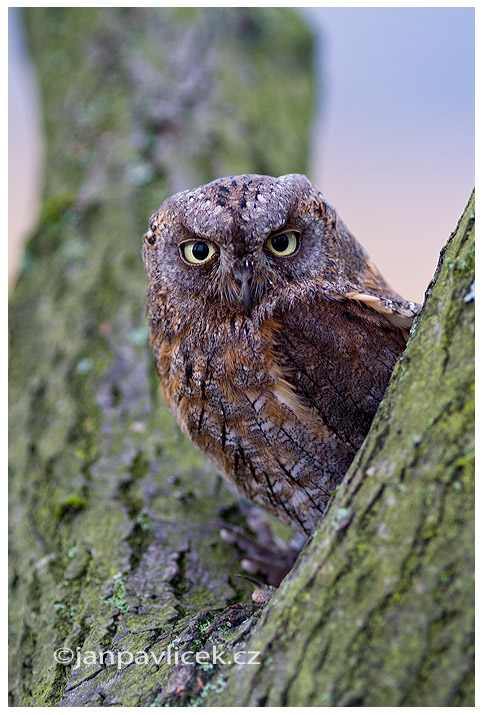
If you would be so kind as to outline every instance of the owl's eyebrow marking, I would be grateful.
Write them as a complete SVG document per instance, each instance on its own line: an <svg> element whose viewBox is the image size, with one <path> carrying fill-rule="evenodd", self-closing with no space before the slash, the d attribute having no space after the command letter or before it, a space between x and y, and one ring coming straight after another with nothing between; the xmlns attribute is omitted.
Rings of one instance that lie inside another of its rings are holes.
<svg viewBox="0 0 483 715"><path fill-rule="evenodd" d="M293 223L291 220L291 216L287 221L278 228L270 229L268 236L272 237L276 235L285 233L286 232L292 232L301 235L302 233L300 229L293 227Z"/></svg>

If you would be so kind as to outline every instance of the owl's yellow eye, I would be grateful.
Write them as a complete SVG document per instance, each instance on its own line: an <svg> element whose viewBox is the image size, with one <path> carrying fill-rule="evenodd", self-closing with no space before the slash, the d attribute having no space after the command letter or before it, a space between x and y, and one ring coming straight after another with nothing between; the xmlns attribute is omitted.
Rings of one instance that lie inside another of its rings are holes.
<svg viewBox="0 0 483 715"><path fill-rule="evenodd" d="M202 264L207 262L215 254L215 247L209 242L202 240L193 240L182 243L180 246L180 251L183 259L189 263L194 264Z"/></svg>
<svg viewBox="0 0 483 715"><path fill-rule="evenodd" d="M299 244L299 234L293 231L288 231L272 236L268 239L266 244L269 249L274 255L284 257L291 256L298 250Z"/></svg>

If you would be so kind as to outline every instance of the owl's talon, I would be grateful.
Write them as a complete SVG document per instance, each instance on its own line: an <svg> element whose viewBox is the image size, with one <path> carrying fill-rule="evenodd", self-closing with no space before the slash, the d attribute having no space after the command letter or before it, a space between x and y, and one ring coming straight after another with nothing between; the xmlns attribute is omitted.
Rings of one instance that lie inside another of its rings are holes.
<svg viewBox="0 0 483 715"><path fill-rule="evenodd" d="M235 574L240 578L242 578L250 583L254 588L252 595L252 601L260 605L265 604L273 596L277 589L273 586L264 584L257 580L242 574Z"/></svg>
<svg viewBox="0 0 483 715"><path fill-rule="evenodd" d="M257 534L255 538L244 529L236 525L226 524L220 529L220 536L225 542L235 545L242 552L240 563L243 569L252 575L259 574L266 580L271 587L277 587L282 580L292 567L298 555L302 544L293 545L284 543L274 537L268 524L262 516L258 515L248 519L250 527L256 528ZM255 583L255 579L251 579L251 583ZM246 577L248 581L252 577Z"/></svg>

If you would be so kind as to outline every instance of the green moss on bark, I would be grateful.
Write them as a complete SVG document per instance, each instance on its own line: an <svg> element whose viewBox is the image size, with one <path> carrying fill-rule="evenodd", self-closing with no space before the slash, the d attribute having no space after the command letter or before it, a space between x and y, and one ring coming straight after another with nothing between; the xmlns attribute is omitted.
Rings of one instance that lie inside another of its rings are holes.
<svg viewBox="0 0 483 715"><path fill-rule="evenodd" d="M437 270L403 358L397 366L370 431L336 497L329 518L322 523L264 613L247 646L260 652L260 668L233 668L226 674L223 692L206 695L206 705L277 706L472 706L474 701L474 315L474 199L473 195L455 232L443 250Z"/></svg>
<svg viewBox="0 0 483 715"><path fill-rule="evenodd" d="M79 668L54 661L54 650L69 647L73 653L104 650L162 650L171 640L188 636L191 620L200 609L212 609L214 619L244 594L233 575L238 570L233 549L218 539L219 512L235 500L178 431L160 399L150 353L144 303L146 284L139 251L150 213L172 192L240 171L278 173L304 170L313 91L310 36L294 11L278 9L29 8L25 15L31 49L37 66L43 102L47 147L43 209L39 225L28 245L24 267L10 302L10 599L11 705L148 705L168 688L172 669L165 664L109 666L83 662ZM242 610L245 621L253 617L253 607Z"/></svg>
<svg viewBox="0 0 483 715"><path fill-rule="evenodd" d="M278 9L122 8L114 9L31 8L26 15L43 94L48 147L44 204L40 226L30 242L22 276L12 297L10 315L11 705L374 706L457 706L473 704L473 442L474 198L444 251L422 313L369 434L329 512L292 571L264 611L245 603L232 550L218 536L219 515L235 502L178 431L160 400L149 350L144 308L145 283L140 258L140 238L150 213L172 192L223 175L249 171L275 174L304 170L312 91L309 38L293 11ZM241 651L259 652L260 665L172 663L160 657L170 644L180 656L220 647L229 656ZM153 654L145 664L89 662L87 654L104 651ZM79 667L54 661L54 650L63 647L84 657Z"/></svg>

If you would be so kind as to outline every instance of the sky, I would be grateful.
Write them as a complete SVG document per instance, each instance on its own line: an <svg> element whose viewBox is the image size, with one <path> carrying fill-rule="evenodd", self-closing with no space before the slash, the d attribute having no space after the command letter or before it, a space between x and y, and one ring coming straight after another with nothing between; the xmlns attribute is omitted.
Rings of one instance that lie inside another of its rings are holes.
<svg viewBox="0 0 483 715"><path fill-rule="evenodd" d="M8 102L9 140L8 165L8 176L9 254L8 267L9 289L13 287L15 278L21 264L25 240L35 227L39 211L39 205L41 194L43 144L40 114L40 102L35 77L28 59L22 29L19 8L9 8L9 28L8 57L9 61Z"/></svg>
<svg viewBox="0 0 483 715"><path fill-rule="evenodd" d="M406 298L420 302L436 267L439 252L454 229L474 186L474 101L475 73L474 8L311 8L301 10L319 39L316 59L320 86L319 106L314 123L310 177L368 252L389 283Z"/></svg>
<svg viewBox="0 0 483 715"><path fill-rule="evenodd" d="M316 65L319 78L319 102L313 126L309 176L368 252L391 286L406 298L420 302L437 265L438 253L455 227L474 185L474 8L384 8L338 8L313 7L300 9L317 37ZM41 128L35 86L22 49L18 9L9 9L9 232L15 245L34 228L41 189ZM16 252L10 248L10 259L15 260Z"/></svg>

